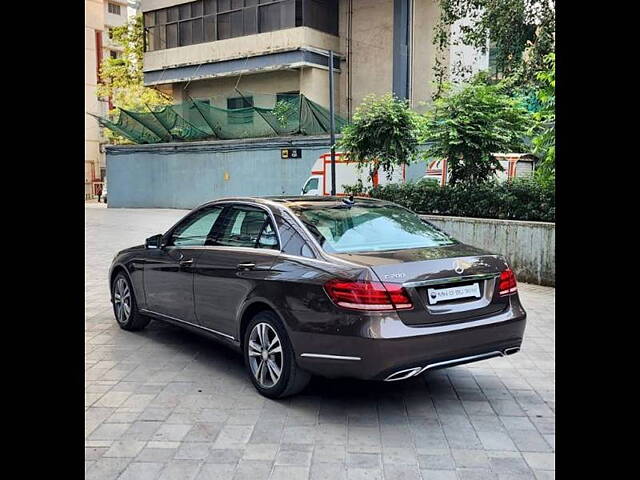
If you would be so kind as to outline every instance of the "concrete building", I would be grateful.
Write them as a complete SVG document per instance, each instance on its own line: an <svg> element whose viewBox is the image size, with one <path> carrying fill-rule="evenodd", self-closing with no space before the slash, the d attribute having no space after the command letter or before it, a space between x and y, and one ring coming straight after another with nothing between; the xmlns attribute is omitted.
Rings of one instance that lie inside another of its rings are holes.
<svg viewBox="0 0 640 480"><path fill-rule="evenodd" d="M467 80L473 75L483 70L488 71L492 69L490 58L493 59L492 51L488 38L486 48L484 52L477 48L471 46L463 45L460 40L462 35L462 28L471 24L469 20L465 18L454 23L451 27L451 43L449 51L449 72L450 78L454 81L463 81Z"/></svg>
<svg viewBox="0 0 640 480"><path fill-rule="evenodd" d="M241 91L273 95L248 99L257 106L272 107L275 102L273 94L299 93L324 106L329 104L327 49L336 52L336 112L349 118L366 95L393 92L399 97L409 99L412 106L421 111L431 99L434 63L436 52L433 43L433 29L440 13L435 0L142 0L146 37L146 51L144 60L145 84L170 92L178 103L183 100L184 93L223 108L238 108L244 102L233 88L237 85ZM474 52L459 52L453 47L445 55L444 62L452 55L466 62L477 62Z"/></svg>
<svg viewBox="0 0 640 480"><path fill-rule="evenodd" d="M329 105L328 50L335 51L335 106L338 114L349 119L366 95L390 93L409 100L414 109L423 111L431 100L436 50L433 41L434 26L440 16L436 0L141 0L145 29L144 84L170 93L178 104L188 95L220 108L233 109L245 106L245 102L270 109L281 96L299 93L325 107ZM301 136L108 146L109 207L192 208L202 202L228 195L259 195L298 194L307 179L318 156L329 151L329 136ZM451 74L455 73L449 58L470 65L472 70L483 67L477 51L453 46L441 55ZM426 165L415 162L406 172L406 179L422 178ZM294 148L301 153L294 158L282 153Z"/></svg>
<svg viewBox="0 0 640 480"><path fill-rule="evenodd" d="M91 113L104 116L108 110L108 99L97 99L96 90L99 80L99 66L104 58L111 57L116 58L122 54L122 47L113 43L110 38L109 30L114 27L123 25L127 20L128 16L135 13L140 3L124 0L85 0L85 111ZM102 135L101 130L94 118L85 113L85 198L90 198L94 195L96 186L102 183L105 177L105 163L102 145L105 141Z"/></svg>

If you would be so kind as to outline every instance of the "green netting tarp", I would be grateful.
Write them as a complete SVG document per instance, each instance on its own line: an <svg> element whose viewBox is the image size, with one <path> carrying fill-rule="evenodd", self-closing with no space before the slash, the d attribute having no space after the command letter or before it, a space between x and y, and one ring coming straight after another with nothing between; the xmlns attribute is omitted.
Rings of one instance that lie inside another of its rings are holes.
<svg viewBox="0 0 640 480"><path fill-rule="evenodd" d="M206 101L188 98L183 103L155 108L151 107L146 112L136 112L118 108L117 119L113 120L95 116L100 124L135 143L141 144L220 139L234 139L297 135L321 135L329 133L330 124L329 111L323 107L301 95L289 95L279 98L274 95L260 95L259 104L272 104L275 108L269 108L253 105L256 94L242 97L245 104L249 105L242 108L226 109L215 106ZM340 132L348 122L335 114L334 119L336 133Z"/></svg>

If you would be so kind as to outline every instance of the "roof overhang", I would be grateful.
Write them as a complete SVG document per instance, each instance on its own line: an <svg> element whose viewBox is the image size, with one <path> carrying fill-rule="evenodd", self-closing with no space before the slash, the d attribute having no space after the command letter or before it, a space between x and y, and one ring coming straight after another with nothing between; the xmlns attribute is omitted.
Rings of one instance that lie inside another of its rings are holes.
<svg viewBox="0 0 640 480"><path fill-rule="evenodd" d="M293 50L241 58L219 61L204 62L199 64L170 67L161 70L149 71L144 72L144 85L147 86L190 81L237 75L292 69L303 67L313 67L328 70L329 62L327 53L321 50L308 47L304 47ZM340 55L334 54L334 68L336 72L340 73Z"/></svg>

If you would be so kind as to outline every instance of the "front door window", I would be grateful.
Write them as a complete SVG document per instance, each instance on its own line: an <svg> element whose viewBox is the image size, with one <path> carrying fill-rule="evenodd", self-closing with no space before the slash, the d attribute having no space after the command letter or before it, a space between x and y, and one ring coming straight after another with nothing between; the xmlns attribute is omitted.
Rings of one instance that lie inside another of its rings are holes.
<svg viewBox="0 0 640 480"><path fill-rule="evenodd" d="M206 208L197 212L192 216L188 218L181 224L176 227L172 233L169 243L170 246L182 247L195 246L204 246L207 240L211 240L210 234L213 226L222 211L222 207L216 207Z"/></svg>

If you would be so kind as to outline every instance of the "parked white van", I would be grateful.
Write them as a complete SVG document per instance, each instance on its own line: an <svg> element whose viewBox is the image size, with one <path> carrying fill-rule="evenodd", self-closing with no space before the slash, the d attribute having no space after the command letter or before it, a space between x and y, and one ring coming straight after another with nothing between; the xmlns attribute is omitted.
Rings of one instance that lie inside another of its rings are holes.
<svg viewBox="0 0 640 480"><path fill-rule="evenodd" d="M371 179L367 168L365 167L359 170L357 162L348 160L346 153L342 152L335 152L336 174L336 195L345 195L344 190L344 185L356 185L360 179L364 186L368 187L393 183L404 183L405 179L406 171L405 167L396 167L390 179L382 170ZM324 153L317 159L312 168L311 175L305 183L300 194L310 196L322 196L331 194L331 153Z"/></svg>

